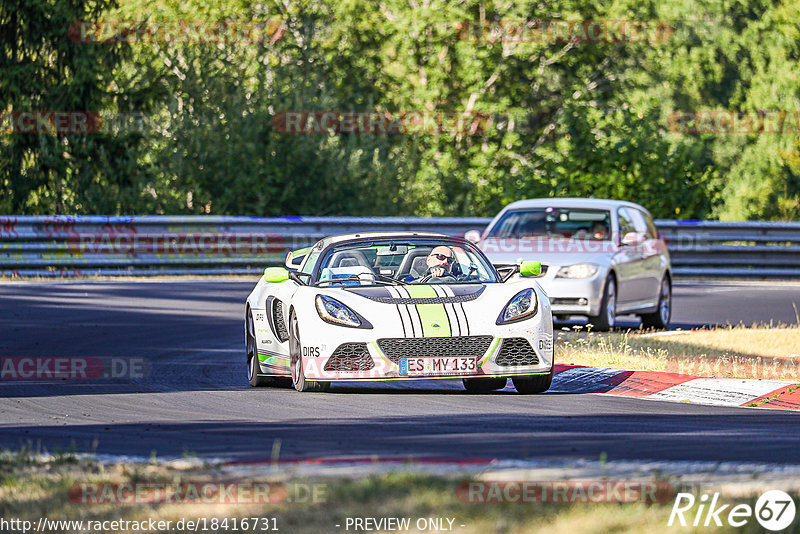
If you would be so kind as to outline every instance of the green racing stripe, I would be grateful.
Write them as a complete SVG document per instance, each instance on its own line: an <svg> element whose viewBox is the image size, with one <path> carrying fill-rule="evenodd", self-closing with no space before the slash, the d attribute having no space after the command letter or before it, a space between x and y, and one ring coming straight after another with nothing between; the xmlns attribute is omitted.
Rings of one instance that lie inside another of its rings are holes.
<svg viewBox="0 0 800 534"><path fill-rule="evenodd" d="M423 337L447 337L451 336L451 327L450 322L443 304L419 304L415 306L420 318L423 329ZM408 285L404 287L412 298L434 298L438 297L437 293L431 286L423 285Z"/></svg>

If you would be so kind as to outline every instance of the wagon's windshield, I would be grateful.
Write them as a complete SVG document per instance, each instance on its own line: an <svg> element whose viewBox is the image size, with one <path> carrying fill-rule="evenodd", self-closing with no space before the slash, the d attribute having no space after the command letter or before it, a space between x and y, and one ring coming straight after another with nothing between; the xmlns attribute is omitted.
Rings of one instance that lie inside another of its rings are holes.
<svg viewBox="0 0 800 534"><path fill-rule="evenodd" d="M508 211L492 228L487 237L519 239L544 237L548 238L587 239L603 241L611 240L610 221L610 213L606 210L559 208L534 208Z"/></svg>
<svg viewBox="0 0 800 534"><path fill-rule="evenodd" d="M483 254L475 247L469 243L444 239L405 239L353 242L331 247L319 263L315 277L315 285L389 285L422 284L492 283L498 281L495 271Z"/></svg>

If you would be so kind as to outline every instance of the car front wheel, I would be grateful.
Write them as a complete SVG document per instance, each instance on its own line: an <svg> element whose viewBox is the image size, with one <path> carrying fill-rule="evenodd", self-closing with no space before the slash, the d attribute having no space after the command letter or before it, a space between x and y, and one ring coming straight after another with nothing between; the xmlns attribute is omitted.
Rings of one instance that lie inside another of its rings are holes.
<svg viewBox="0 0 800 534"><path fill-rule="evenodd" d="M658 307L655 312L641 315L642 325L645 328L665 329L669 325L671 318L671 285L669 279L665 277L660 286Z"/></svg>
<svg viewBox="0 0 800 534"><path fill-rule="evenodd" d="M600 309L598 315L590 317L590 322L594 329L598 331L609 331L614 327L616 318L616 282L614 276L609 274L606 281Z"/></svg>
<svg viewBox="0 0 800 534"><path fill-rule="evenodd" d="M293 309L290 315L289 339L291 376L293 385L296 390L301 392L312 391L328 391L330 384L326 382L317 382L307 380L304 375L304 362L302 357L299 330L297 318Z"/></svg>
<svg viewBox="0 0 800 534"><path fill-rule="evenodd" d="M521 394L536 394L545 392L550 388L554 374L554 366L548 374L542 375L518 376L512 377L512 381L517 392Z"/></svg>

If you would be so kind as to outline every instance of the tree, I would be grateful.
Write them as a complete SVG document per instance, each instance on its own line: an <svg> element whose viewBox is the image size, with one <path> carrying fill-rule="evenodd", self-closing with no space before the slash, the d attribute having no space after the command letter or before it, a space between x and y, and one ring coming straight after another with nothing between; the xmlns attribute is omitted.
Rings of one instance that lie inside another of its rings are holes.
<svg viewBox="0 0 800 534"><path fill-rule="evenodd" d="M86 44L79 41L69 30L75 22L98 19L115 3L111 0L4 0L0 14L0 33L4 36L0 62L0 92L6 130L11 118L22 112L34 112L46 118L46 111L84 112L90 123L100 114L111 116L128 109L142 109L149 101L146 90L128 91L120 85L117 69L125 59L127 50L123 43ZM147 171L138 165L137 158L142 147L135 134L94 131L91 126L83 133L71 133L81 128L54 131L5 135L0 138L0 181L2 188L0 211L7 213L44 214L51 213L111 213L136 211Z"/></svg>

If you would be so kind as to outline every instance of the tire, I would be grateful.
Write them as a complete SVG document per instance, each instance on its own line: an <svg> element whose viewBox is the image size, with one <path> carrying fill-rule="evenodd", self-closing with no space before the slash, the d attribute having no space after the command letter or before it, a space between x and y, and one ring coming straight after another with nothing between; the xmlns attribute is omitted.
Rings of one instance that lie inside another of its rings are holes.
<svg viewBox="0 0 800 534"><path fill-rule="evenodd" d="M608 331L614 328L616 317L616 281L613 274L609 274L606 280L600 309L598 316L590 316L590 323L595 331Z"/></svg>
<svg viewBox="0 0 800 534"><path fill-rule="evenodd" d="M295 389L300 392L317 391L327 391L331 384L327 382L319 382L307 380L304 375L303 359L301 353L301 346L299 338L299 331L298 322L293 309L290 313L289 330L290 364L292 383Z"/></svg>
<svg viewBox="0 0 800 534"><path fill-rule="evenodd" d="M664 329L668 327L671 319L671 280L666 276L661 283L659 294L658 308L655 312L641 315L642 327L646 329L654 328L657 329Z"/></svg>
<svg viewBox="0 0 800 534"><path fill-rule="evenodd" d="M507 378L503 377L498 378L464 378L462 381L467 392L474 393L486 393L501 389L507 384Z"/></svg>
<svg viewBox="0 0 800 534"><path fill-rule="evenodd" d="M272 381L269 377L258 376L261 371L258 361L255 331L252 313L248 310L245 320L245 343L248 372L248 382L251 387L264 387L270 385Z"/></svg>
<svg viewBox="0 0 800 534"><path fill-rule="evenodd" d="M512 381L517 392L521 394L536 394L545 392L550 388L554 374L554 366L548 375L543 375L519 376L512 377Z"/></svg>

